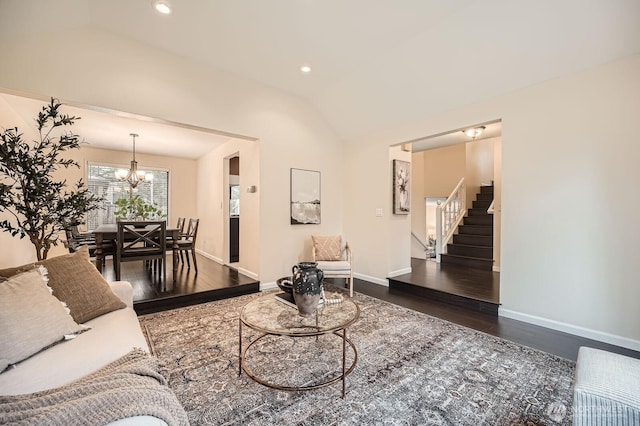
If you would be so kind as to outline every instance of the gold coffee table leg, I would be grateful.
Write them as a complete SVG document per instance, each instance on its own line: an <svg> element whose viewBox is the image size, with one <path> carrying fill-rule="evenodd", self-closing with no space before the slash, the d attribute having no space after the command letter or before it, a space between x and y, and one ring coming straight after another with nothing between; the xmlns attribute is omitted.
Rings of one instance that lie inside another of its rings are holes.
<svg viewBox="0 0 640 426"><path fill-rule="evenodd" d="M239 352L238 363L239 363L238 370L238 376L240 376L242 371L242 322L243 321L239 320L239 349L238 354Z"/></svg>

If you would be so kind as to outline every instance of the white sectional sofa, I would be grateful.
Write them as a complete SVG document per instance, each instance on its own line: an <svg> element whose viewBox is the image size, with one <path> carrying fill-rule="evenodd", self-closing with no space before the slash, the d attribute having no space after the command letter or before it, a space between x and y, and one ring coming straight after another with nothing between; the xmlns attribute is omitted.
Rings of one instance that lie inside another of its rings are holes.
<svg viewBox="0 0 640 426"><path fill-rule="evenodd" d="M11 365L0 374L0 424L7 409L2 405L7 399L10 403L13 394L19 398L27 398L27 403L32 402L34 393L62 387L90 375L130 353L137 347L148 354L149 350L133 307L133 294L131 285L125 281L108 283L108 288L103 280L102 290L111 295L110 310L86 321L70 321L77 326L81 323L91 329L80 333L71 340L61 341ZM141 414L112 421L108 425L168 425L166 421L151 415ZM155 381L154 386L162 386L165 398L169 397L178 407L180 421L170 422L177 424L187 424L186 415L168 387ZM51 264L50 278L60 279L55 274L56 266ZM94 424L85 418L79 418L77 424ZM99 309L106 304L100 300L95 306ZM0 314L0 322L8 322L5 314L5 320ZM54 297L57 288L52 284ZM69 306L73 315L73 307ZM175 406L171 406L174 414ZM0 286L6 285L0 281ZM146 354L141 357L149 358ZM98 284L98 280L91 283ZM82 269L86 264L81 264ZM64 289L59 292L64 294ZM85 415L91 416L92 412Z"/></svg>

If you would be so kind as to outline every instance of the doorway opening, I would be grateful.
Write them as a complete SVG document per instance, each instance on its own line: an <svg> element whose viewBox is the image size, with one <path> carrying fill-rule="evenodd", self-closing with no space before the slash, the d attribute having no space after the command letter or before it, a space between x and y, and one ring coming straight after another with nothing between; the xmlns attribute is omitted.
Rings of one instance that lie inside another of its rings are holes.
<svg viewBox="0 0 640 426"><path fill-rule="evenodd" d="M473 309L496 314L499 303L500 239L501 201L501 146L502 142L501 119L469 126L472 130L483 129L470 135L462 128L408 142L411 146L411 197L414 201L411 213L411 273L395 277L390 282L390 286L419 294L437 291L437 295L454 304L462 301Z"/></svg>
<svg viewBox="0 0 640 426"><path fill-rule="evenodd" d="M228 265L234 269L238 268L240 260L240 159L239 155L235 154L227 159L228 165L228 173L227 177L228 195L227 217L228 250L227 254L228 260Z"/></svg>

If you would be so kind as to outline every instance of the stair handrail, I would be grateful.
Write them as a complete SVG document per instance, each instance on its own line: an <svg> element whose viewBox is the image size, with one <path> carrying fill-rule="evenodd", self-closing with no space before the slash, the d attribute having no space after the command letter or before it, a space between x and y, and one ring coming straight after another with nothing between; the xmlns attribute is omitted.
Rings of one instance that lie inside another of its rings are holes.
<svg viewBox="0 0 640 426"><path fill-rule="evenodd" d="M411 232L411 234L418 243L424 248L425 252L428 250L428 246L424 243L420 239L414 232Z"/></svg>
<svg viewBox="0 0 640 426"><path fill-rule="evenodd" d="M446 253L448 243L464 216L466 211L466 187L464 178L462 178L444 203L438 202L436 220L436 261L440 263L440 258L441 254Z"/></svg>

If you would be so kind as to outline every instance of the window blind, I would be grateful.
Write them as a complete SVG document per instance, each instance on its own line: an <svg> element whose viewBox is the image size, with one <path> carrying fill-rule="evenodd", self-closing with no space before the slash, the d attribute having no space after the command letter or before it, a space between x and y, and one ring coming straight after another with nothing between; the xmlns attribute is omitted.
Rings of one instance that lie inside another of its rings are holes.
<svg viewBox="0 0 640 426"><path fill-rule="evenodd" d="M104 197L103 208L94 210L87 214L87 230L91 231L101 224L116 224L115 212L118 208L115 203L119 199L129 197L130 186L128 182L116 180L116 171L124 168L111 165L89 163L87 185L89 191L98 196ZM168 192L169 170L151 170L141 167L145 172L153 174L153 180L149 183L140 182L132 191L133 196L138 195L145 201L156 205L168 217Z"/></svg>

